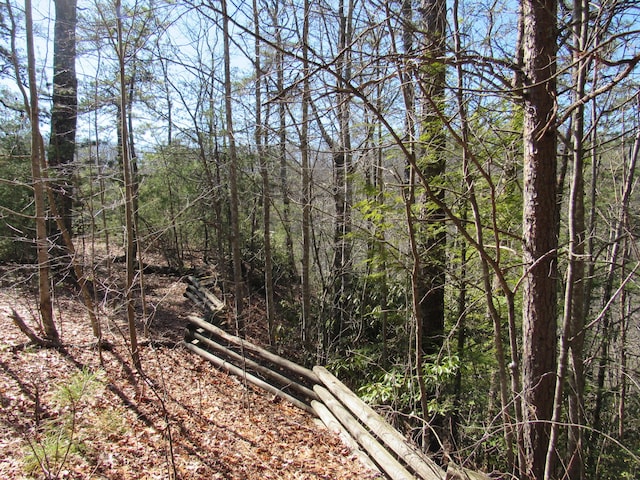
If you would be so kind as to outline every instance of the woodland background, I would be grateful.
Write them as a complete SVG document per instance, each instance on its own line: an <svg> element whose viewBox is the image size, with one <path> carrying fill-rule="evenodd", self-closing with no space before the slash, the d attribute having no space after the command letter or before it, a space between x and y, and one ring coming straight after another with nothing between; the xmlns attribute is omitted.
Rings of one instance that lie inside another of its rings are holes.
<svg viewBox="0 0 640 480"><path fill-rule="evenodd" d="M636 171L640 145L640 8L635 1L467 0L187 1L7 1L0 4L0 211L0 260L31 273L39 304L31 340L45 347L74 341L60 335L51 299L65 281L75 285L98 345L104 328L103 304L119 302L128 326L127 341L134 367L142 369L137 335L148 336L143 266L160 254L166 268L181 275L193 270L216 276L221 293L233 310L230 327L242 335L255 302L263 304L267 343L306 364L324 364L440 461L455 457L478 468L520 478L635 478L640 467L640 408L638 392L638 196ZM125 262L121 280L112 264Z"/></svg>

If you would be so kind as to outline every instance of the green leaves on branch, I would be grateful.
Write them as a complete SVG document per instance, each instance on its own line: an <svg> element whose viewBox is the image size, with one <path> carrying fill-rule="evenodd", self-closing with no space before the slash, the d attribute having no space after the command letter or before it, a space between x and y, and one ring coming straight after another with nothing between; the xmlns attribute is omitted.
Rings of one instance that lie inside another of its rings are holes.
<svg viewBox="0 0 640 480"><path fill-rule="evenodd" d="M365 402L374 405L391 405L394 409L406 412L413 411L413 406L419 404L420 393L414 375L403 366L375 374L371 380L358 389L358 393ZM461 366L457 355L440 357L432 362L425 362L423 368L428 386L434 391L445 385L450 384ZM439 396L431 399L429 403L429 414L436 413L443 414L453 409L453 403L445 396Z"/></svg>

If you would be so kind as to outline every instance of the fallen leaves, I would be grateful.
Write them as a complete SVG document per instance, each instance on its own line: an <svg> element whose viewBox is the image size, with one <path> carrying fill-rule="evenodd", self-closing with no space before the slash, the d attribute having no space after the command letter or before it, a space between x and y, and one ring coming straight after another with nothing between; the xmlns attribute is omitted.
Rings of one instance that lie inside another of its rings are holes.
<svg viewBox="0 0 640 480"><path fill-rule="evenodd" d="M74 298L58 298L64 313L61 330L68 347L63 351L16 347L25 341L9 321L0 321L0 478L24 479L24 451L28 433L39 430L43 417L56 418L64 413L53 408L51 397L55 389L83 368L100 373L97 377L102 387L93 392L74 428L82 443L81 457L70 459L60 471L60 478L81 478L125 480L182 478L187 479L359 479L375 478L344 447L335 436L316 424L310 416L285 402L272 402L270 396L254 389L218 370L180 345L184 325L181 320L192 307L181 298L182 289L169 279L153 275L149 282L149 301L154 303L154 326L156 335L175 340L175 346L154 347L153 341L141 348L145 379L134 373L127 347L119 333L118 318L102 318L106 338L114 347L102 353L103 363L93 347L90 325ZM0 290L0 307L16 307L15 292ZM26 296L22 294L23 313L27 316L30 306L25 304ZM159 296L153 297L154 287Z"/></svg>

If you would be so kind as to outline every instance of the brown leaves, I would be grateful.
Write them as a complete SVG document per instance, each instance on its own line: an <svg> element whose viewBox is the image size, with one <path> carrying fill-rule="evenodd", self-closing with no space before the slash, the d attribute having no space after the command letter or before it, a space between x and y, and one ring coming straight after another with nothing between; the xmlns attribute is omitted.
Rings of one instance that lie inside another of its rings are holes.
<svg viewBox="0 0 640 480"><path fill-rule="evenodd" d="M0 437L0 478L24 478L23 468L27 436L38 431L42 418L57 418L69 411L53 409L52 392L84 367L93 372L101 372L97 377L101 385L85 403L74 427L82 448L61 470L60 478L86 478L123 480L180 478L187 479L359 479L374 478L344 447L336 437L317 425L310 416L285 402L272 402L272 396L245 386L241 381L217 370L208 363L181 347L154 347L152 342L140 350L147 381L134 374L128 352L116 327L105 328L105 339L113 344L113 349L101 352L104 360L102 366L94 348L90 325L73 299L61 298L58 303L69 302L60 328L67 345L67 353L30 347L22 349L12 348L25 340L10 322L0 322ZM181 289L163 285L167 280L158 276L152 279L155 287L163 293L162 302L170 302L169 314L155 319L165 337L179 338L183 329L180 308L190 307L181 300ZM12 307L12 297L0 291L0 307ZM175 291L175 296L166 295L168 291Z"/></svg>

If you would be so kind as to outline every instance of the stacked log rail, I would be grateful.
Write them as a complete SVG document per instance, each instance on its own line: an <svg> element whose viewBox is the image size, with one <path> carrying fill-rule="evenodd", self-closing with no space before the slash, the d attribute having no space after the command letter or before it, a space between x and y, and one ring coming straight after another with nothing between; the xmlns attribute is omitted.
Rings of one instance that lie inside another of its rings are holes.
<svg viewBox="0 0 640 480"><path fill-rule="evenodd" d="M446 472L425 454L407 441L404 437L325 368L318 365L310 370L230 333L213 324L225 305L198 281L190 281L186 295L198 299L198 303L205 311L207 319L194 315L188 317L189 322L185 334L185 344L188 349L209 361L217 367L279 397L316 416L332 431L340 436L345 444L369 467L379 471L387 478L398 480L418 479L429 480L488 480L488 476L450 465Z"/></svg>
<svg viewBox="0 0 640 480"><path fill-rule="evenodd" d="M225 303L216 297L207 287L207 282L190 275L186 277L187 287L184 296L192 301L197 306L203 310L207 319L213 319L225 311L226 307Z"/></svg>
<svg viewBox="0 0 640 480"><path fill-rule="evenodd" d="M310 402L318 398L312 388L317 381L315 374L311 371L272 353L250 342L230 334L201 318L190 314L185 339L187 348L205 358L218 367L238 376L255 385L276 395L313 414Z"/></svg>

